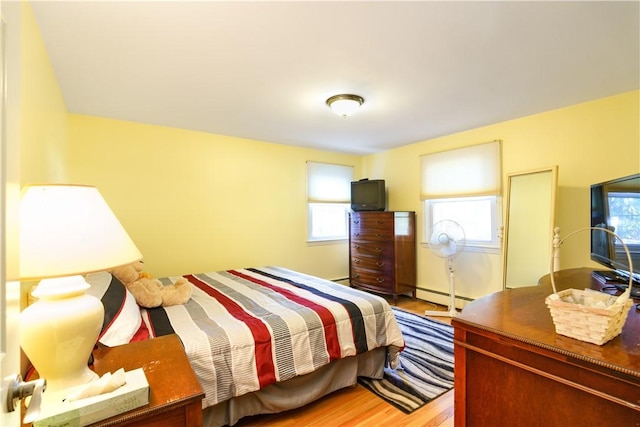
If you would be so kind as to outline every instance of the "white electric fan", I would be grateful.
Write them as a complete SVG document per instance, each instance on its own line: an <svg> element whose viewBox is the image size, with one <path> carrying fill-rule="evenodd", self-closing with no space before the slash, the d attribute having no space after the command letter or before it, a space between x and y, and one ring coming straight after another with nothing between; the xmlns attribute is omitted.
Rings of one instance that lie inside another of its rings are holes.
<svg viewBox="0 0 640 427"><path fill-rule="evenodd" d="M466 241L464 231L460 224L452 220L442 220L435 223L432 230L431 236L428 242L429 247L433 253L442 258L447 258L449 274L449 286L450 300L448 312L440 311L425 311L425 315L455 317L457 313L455 306L455 291L454 276L453 259L462 252Z"/></svg>

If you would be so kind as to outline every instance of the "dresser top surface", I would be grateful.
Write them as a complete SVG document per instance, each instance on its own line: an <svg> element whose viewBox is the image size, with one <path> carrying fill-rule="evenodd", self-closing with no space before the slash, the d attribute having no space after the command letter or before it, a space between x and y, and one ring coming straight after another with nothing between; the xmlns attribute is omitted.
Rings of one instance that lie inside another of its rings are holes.
<svg viewBox="0 0 640 427"><path fill-rule="evenodd" d="M579 359L609 367L640 378L640 310L636 310L637 299L630 310L621 334L603 345L593 344L557 334L548 308L545 303L545 298L553 293L548 276L542 278L539 285L514 289L509 289L486 296L467 305L458 317L452 319L452 324L461 323L487 330L497 334ZM588 288L599 289L602 285L591 277L591 269L584 268L559 271L554 277L558 290L571 288L578 289Z"/></svg>

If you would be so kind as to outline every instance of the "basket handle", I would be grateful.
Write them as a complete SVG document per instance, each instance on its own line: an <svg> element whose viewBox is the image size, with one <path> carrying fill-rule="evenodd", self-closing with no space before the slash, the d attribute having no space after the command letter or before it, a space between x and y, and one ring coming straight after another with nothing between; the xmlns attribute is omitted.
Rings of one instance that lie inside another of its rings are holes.
<svg viewBox="0 0 640 427"><path fill-rule="evenodd" d="M633 274L633 267L630 253L624 241L615 233L608 229L601 227L586 227L588 228L579 229L572 232L558 241L554 239L552 252L550 260L550 276L553 292L557 292L554 279L555 261L557 252L566 239L579 232L590 230L601 230L613 236L621 242L627 256L630 271L629 278L629 284L627 288L619 297L627 296L620 302L624 302L629 298L631 291Z"/></svg>

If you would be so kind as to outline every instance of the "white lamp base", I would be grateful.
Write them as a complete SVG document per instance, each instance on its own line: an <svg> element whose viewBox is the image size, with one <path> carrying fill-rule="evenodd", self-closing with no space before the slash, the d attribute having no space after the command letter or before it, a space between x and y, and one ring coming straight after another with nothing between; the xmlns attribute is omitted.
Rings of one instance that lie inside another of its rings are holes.
<svg viewBox="0 0 640 427"><path fill-rule="evenodd" d="M102 304L97 298L83 293L89 286L81 275L68 277L42 280L32 295L40 300L25 309L20 316L20 340L22 348L41 378L47 380L47 390L58 390L89 382L99 377L87 367L89 358L97 340L103 323L104 311Z"/></svg>

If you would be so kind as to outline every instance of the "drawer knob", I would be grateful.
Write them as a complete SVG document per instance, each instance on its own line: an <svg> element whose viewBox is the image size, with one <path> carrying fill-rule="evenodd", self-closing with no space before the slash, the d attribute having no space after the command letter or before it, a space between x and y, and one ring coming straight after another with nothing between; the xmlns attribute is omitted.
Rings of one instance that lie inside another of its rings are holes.
<svg viewBox="0 0 640 427"><path fill-rule="evenodd" d="M354 258L353 263L358 264L360 263L360 260L359 259L355 259Z"/></svg>
<svg viewBox="0 0 640 427"><path fill-rule="evenodd" d="M383 250L383 248L377 247L375 250L378 252L382 252Z"/></svg>
<svg viewBox="0 0 640 427"><path fill-rule="evenodd" d="M379 267L381 267L385 264L382 262L378 262L375 264Z"/></svg>
<svg viewBox="0 0 640 427"><path fill-rule="evenodd" d="M385 279L383 278L376 278L376 281L379 283L381 283L385 281Z"/></svg>
<svg viewBox="0 0 640 427"><path fill-rule="evenodd" d="M385 236L382 234L376 234L376 237L381 238Z"/></svg>

